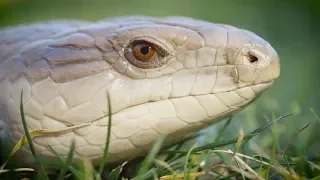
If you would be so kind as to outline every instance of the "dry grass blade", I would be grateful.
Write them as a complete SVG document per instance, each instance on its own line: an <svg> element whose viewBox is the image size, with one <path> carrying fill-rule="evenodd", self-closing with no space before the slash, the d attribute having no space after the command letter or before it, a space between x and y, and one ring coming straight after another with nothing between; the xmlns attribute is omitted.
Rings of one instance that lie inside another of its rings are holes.
<svg viewBox="0 0 320 180"><path fill-rule="evenodd" d="M167 162L159 160L160 159L155 159L154 162L159 165L163 167L169 171L171 175L172 174L176 174L176 173L172 167Z"/></svg>
<svg viewBox="0 0 320 180"><path fill-rule="evenodd" d="M256 178L260 179L264 179L258 175L251 167L240 158L238 156L234 156L235 159L238 164L239 162L240 167L246 169L254 175L256 176Z"/></svg>
<svg viewBox="0 0 320 180"><path fill-rule="evenodd" d="M169 175L163 176L159 179L161 180L180 180L185 179L186 176L183 174L172 174L174 175ZM188 176L190 178L196 178L202 176L206 174L206 172L201 171L203 172L189 173Z"/></svg>
<svg viewBox="0 0 320 180"><path fill-rule="evenodd" d="M240 153L236 153L230 150L226 151L227 150L214 150L211 152L219 153L223 153L233 155L235 154L236 156L244 158L261 164L266 166L270 166L272 168L276 171L287 176L290 176L290 171L289 173L285 168L277 167L273 165L268 162L262 161L264 160L254 158ZM293 179L297 179L299 178L295 176L291 176Z"/></svg>
<svg viewBox="0 0 320 180"><path fill-rule="evenodd" d="M48 135L53 135L59 133L60 133L77 129L88 126L92 123L84 123L82 124L77 125L66 127L67 128L51 129L34 129L30 131L29 132L31 139L35 138L36 137ZM10 151L9 157L8 157L6 162L2 165L0 169L4 169L9 159L28 142L28 140L26 136L24 136L20 138L20 139L15 145L11 152Z"/></svg>
<svg viewBox="0 0 320 180"><path fill-rule="evenodd" d="M2 173L6 173L11 171L20 172L35 172L35 170L31 168L18 168L16 169L6 169L0 170L0 175Z"/></svg>
<svg viewBox="0 0 320 180"><path fill-rule="evenodd" d="M257 176L254 174L252 174L248 172L244 171L241 169L235 166L224 164L219 164L221 165L216 165L215 168L225 168L238 173L243 175L244 176L249 179L255 179L253 180L257 179Z"/></svg>

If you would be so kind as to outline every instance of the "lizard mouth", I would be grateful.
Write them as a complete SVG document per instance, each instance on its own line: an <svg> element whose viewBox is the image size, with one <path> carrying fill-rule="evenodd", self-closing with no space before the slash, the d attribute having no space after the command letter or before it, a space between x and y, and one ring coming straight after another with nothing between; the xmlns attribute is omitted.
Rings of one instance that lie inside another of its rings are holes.
<svg viewBox="0 0 320 180"><path fill-rule="evenodd" d="M114 113L112 113L113 119L113 125L119 124L127 118L131 118L135 119L147 117L145 114L151 113L147 116L151 119L155 118L154 116L160 115L162 113L168 113L159 118L175 118L179 117L177 110L186 113L182 116L188 117L194 124L196 122L207 121L221 115L230 113L232 111L236 111L242 108L247 105L258 97L259 97L261 93L274 83L271 80L270 82L262 83L257 85L253 85L239 88L228 92L212 93L200 95L190 95L182 97L169 98L164 100L156 101L150 101L145 103L132 106L129 107L124 110ZM191 107L189 110L198 106L202 108L200 112L206 111L207 117L201 116L204 118L199 119L200 116L193 116L189 113L187 109L179 110L178 106L185 107L187 106ZM97 126L108 126L108 116L105 116L93 121ZM195 101L199 104L194 105ZM188 101L191 103L188 105ZM171 109L167 107L171 107ZM194 120L190 119L194 118Z"/></svg>

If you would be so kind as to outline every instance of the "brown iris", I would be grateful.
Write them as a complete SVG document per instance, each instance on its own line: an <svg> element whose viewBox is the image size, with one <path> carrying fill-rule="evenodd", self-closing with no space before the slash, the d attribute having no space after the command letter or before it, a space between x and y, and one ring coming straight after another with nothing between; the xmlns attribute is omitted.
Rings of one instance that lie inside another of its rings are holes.
<svg viewBox="0 0 320 180"><path fill-rule="evenodd" d="M167 49L165 44L157 41L155 38L151 38L145 37L143 38L137 38L133 40L129 43L125 45L124 51L124 55L127 61L131 63L133 65L139 68L145 69L149 69L158 68L165 64L171 55Z"/></svg>
<svg viewBox="0 0 320 180"><path fill-rule="evenodd" d="M141 41L137 42L132 46L132 51L133 55L137 60L142 61L150 61L148 60L154 59L153 58L155 54L155 49L153 45L147 42Z"/></svg>

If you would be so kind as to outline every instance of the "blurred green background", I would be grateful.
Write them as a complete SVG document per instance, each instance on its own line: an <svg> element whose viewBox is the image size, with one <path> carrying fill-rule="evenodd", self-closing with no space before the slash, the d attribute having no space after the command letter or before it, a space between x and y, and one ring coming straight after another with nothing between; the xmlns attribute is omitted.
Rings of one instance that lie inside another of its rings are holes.
<svg viewBox="0 0 320 180"><path fill-rule="evenodd" d="M0 0L0 27L51 19L71 19L98 20L109 17L128 15L173 16L187 16L218 23L229 24L252 31L269 41L277 51L281 59L281 76L269 90L257 101L235 116L231 126L227 128L226 139L237 136L240 126L246 133L266 123L265 115L271 118L272 113L277 116L290 112L296 113L278 124L279 149L283 148L294 135L296 131L315 118L310 111L311 107L320 115L320 20L320 0L300 0L203 0L120 0L116 1L104 0L35 0L31 1L23 0ZM320 129L319 124L315 122L302 132L289 150L289 152L295 154L299 152L316 158L320 156L317 151L320 147ZM259 145L260 150L271 145L273 140L272 134L268 130L254 139L250 147L256 150L255 143ZM217 128L224 122L220 122L213 128L206 129L205 139L214 139Z"/></svg>

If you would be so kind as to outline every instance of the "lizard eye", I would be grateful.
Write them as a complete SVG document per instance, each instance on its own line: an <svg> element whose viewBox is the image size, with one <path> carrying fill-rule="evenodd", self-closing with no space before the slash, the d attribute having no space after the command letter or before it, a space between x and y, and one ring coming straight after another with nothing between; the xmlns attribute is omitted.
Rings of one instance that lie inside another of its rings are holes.
<svg viewBox="0 0 320 180"><path fill-rule="evenodd" d="M126 46L124 53L126 59L132 64L137 67L145 69L149 69L156 68L160 67L166 63L167 56L169 55L169 52L164 48L160 45L157 44L153 42L150 42L146 40L141 40L137 39L139 40L134 40Z"/></svg>
<svg viewBox="0 0 320 180"><path fill-rule="evenodd" d="M134 57L138 60L144 62L148 61L153 59L156 54L155 53L155 49L153 45L147 42L136 42L132 47L132 52Z"/></svg>

